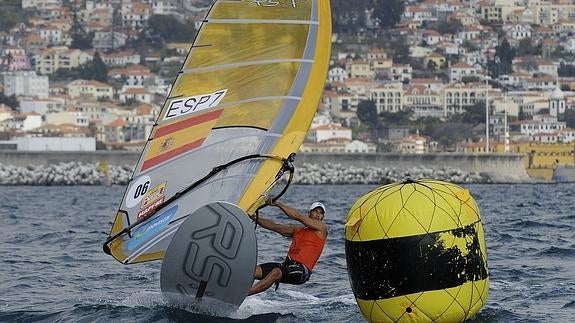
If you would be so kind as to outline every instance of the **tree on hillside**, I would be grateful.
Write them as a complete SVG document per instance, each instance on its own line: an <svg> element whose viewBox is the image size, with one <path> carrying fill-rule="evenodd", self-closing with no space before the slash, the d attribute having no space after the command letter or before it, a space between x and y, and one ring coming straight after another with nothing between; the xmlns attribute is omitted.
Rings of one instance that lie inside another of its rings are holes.
<svg viewBox="0 0 575 323"><path fill-rule="evenodd" d="M427 68L429 71L433 71L437 70L437 65L433 60L429 60L427 64Z"/></svg>
<svg viewBox="0 0 575 323"><path fill-rule="evenodd" d="M106 65L102 60L99 53L96 52L93 60L85 63L75 68L69 70L60 68L55 72L52 76L54 80L68 80L77 79L94 80L102 82L107 82L107 73L108 69Z"/></svg>
<svg viewBox="0 0 575 323"><path fill-rule="evenodd" d="M388 48L392 51L392 58L394 63L403 64L412 64L411 60L409 48L409 43L405 37L400 37L399 39L391 41Z"/></svg>
<svg viewBox="0 0 575 323"><path fill-rule="evenodd" d="M103 61L100 56L99 52L96 52L92 61L87 64L85 74L86 76L91 75L91 79L96 80L102 82L107 82L107 74L108 70L107 66Z"/></svg>
<svg viewBox="0 0 575 323"><path fill-rule="evenodd" d="M473 106L466 108L464 112L460 115L460 119L462 122L470 124L474 126L481 124L485 124L485 112L486 108L485 106L485 102L476 102Z"/></svg>
<svg viewBox="0 0 575 323"><path fill-rule="evenodd" d="M439 118L435 117L431 117L423 117L419 118L411 123L412 130L418 130L421 135L431 137L434 132L435 132L437 128L442 127L443 123Z"/></svg>
<svg viewBox="0 0 575 323"><path fill-rule="evenodd" d="M455 121L450 121L439 127L435 128L432 134L432 138L436 140L441 147L447 150L453 150L458 142L473 136L473 133L471 125L463 122Z"/></svg>
<svg viewBox="0 0 575 323"><path fill-rule="evenodd" d="M516 54L514 48L510 46L510 45L506 38L504 38L499 46L496 47L495 59L488 62L488 67L490 74L494 77L504 74L511 74L513 69L512 68L512 62Z"/></svg>
<svg viewBox="0 0 575 323"><path fill-rule="evenodd" d="M332 18L333 31L337 33L355 33L360 29L365 27L365 10L371 7L371 0L357 0L353 1L345 0L331 0L331 8L333 19Z"/></svg>
<svg viewBox="0 0 575 323"><path fill-rule="evenodd" d="M96 52L92 61L87 62L74 69L73 72L75 72L78 78L88 80L95 80L101 82L107 82L107 66L102 60L100 56L99 52Z"/></svg>
<svg viewBox="0 0 575 323"><path fill-rule="evenodd" d="M411 110L403 110L395 112L384 111L380 113L381 118L382 116L383 122L387 125L406 125L410 123L410 121L412 114L413 114Z"/></svg>
<svg viewBox="0 0 575 323"><path fill-rule="evenodd" d="M4 104L8 106L13 109L16 109L19 105L19 103L15 95L9 96L5 96L4 93L0 93L0 104Z"/></svg>
<svg viewBox="0 0 575 323"><path fill-rule="evenodd" d="M575 65L569 65L562 62L561 62L559 67L558 70L558 75L562 77L571 77L575 76Z"/></svg>
<svg viewBox="0 0 575 323"><path fill-rule="evenodd" d="M3 71L8 70L14 59L13 55L9 52L1 56L0 57L0 71Z"/></svg>
<svg viewBox="0 0 575 323"><path fill-rule="evenodd" d="M23 9L21 4L22 0L2 0L0 3L0 31L7 31L19 23L28 21L28 17L32 16L34 10L30 9Z"/></svg>
<svg viewBox="0 0 575 323"><path fill-rule="evenodd" d="M565 46L560 45L555 48L555 50L551 52L550 58L553 59L559 59L569 61L574 61L574 59L573 54L569 51L567 50Z"/></svg>
<svg viewBox="0 0 575 323"><path fill-rule="evenodd" d="M534 47L532 43L533 43L531 38L524 38L519 41L519 43L516 52L517 57L518 56L523 56L532 55L536 56L541 54L541 45L535 46Z"/></svg>
<svg viewBox="0 0 575 323"><path fill-rule="evenodd" d="M71 47L84 50L92 48L93 33L88 34L80 23L76 14L76 11L73 11L73 21L71 30L72 40Z"/></svg>
<svg viewBox="0 0 575 323"><path fill-rule="evenodd" d="M458 32L463 30L464 28L462 24L459 20L450 20L448 21L439 21L435 27L436 30L441 34L455 34Z"/></svg>
<svg viewBox="0 0 575 323"><path fill-rule="evenodd" d="M536 71L538 68L538 64L534 58L528 58L520 63L519 66L523 69L527 71Z"/></svg>
<svg viewBox="0 0 575 323"><path fill-rule="evenodd" d="M500 58L500 59L502 63L511 65L512 61L515 56L515 49L511 47L507 39L508 38L504 38L499 46L496 47L496 54L495 52L496 57Z"/></svg>
<svg viewBox="0 0 575 323"><path fill-rule="evenodd" d="M357 116L359 120L363 123L367 124L369 127L373 128L378 125L378 120L377 109L374 101L370 100L362 100L358 105L357 112Z"/></svg>
<svg viewBox="0 0 575 323"><path fill-rule="evenodd" d="M564 114L563 118L566 123L566 126L569 128L575 128L575 110L571 109L567 109Z"/></svg>
<svg viewBox="0 0 575 323"><path fill-rule="evenodd" d="M373 7L374 11L373 13L375 17L379 22L380 26L386 29L390 29L396 26L400 21L405 9L404 1L400 0L373 0Z"/></svg>
<svg viewBox="0 0 575 323"><path fill-rule="evenodd" d="M363 12L367 8L371 6L372 0L356 0L352 1L348 0L331 0L331 9L333 16L337 16L352 12L356 13L359 12Z"/></svg>
<svg viewBox="0 0 575 323"><path fill-rule="evenodd" d="M471 52L479 50L479 47L474 43L469 40L464 40L462 46L464 48L469 52Z"/></svg>
<svg viewBox="0 0 575 323"><path fill-rule="evenodd" d="M195 36L196 32L193 23L182 23L173 16L171 15L165 15L153 14L148 20L147 25L144 29L144 36L152 45L157 47L169 42L191 42Z"/></svg>

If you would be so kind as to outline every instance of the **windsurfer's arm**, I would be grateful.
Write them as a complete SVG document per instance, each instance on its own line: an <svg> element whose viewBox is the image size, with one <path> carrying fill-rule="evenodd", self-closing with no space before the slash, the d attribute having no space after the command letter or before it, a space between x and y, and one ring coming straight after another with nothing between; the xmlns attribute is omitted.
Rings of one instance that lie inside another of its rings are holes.
<svg viewBox="0 0 575 323"><path fill-rule="evenodd" d="M311 218L302 214L297 210L279 201L276 201L269 205L274 205L278 207L289 217L300 222L306 226L312 229L316 230L320 232L325 236L327 235L327 228L325 224L321 221Z"/></svg>
<svg viewBox="0 0 575 323"><path fill-rule="evenodd" d="M292 236L292 235L294 231L294 227L292 226L281 224L276 223L270 220L262 218L258 216L257 218L253 217L251 218L255 220L256 220L259 225L264 228L278 233L284 236L288 237Z"/></svg>

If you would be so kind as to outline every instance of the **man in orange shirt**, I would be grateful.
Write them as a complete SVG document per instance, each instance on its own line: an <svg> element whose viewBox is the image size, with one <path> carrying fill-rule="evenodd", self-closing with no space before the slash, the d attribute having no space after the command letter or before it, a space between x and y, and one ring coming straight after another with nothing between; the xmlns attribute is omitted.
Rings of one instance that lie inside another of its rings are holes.
<svg viewBox="0 0 575 323"><path fill-rule="evenodd" d="M270 205L279 207L289 218L299 221L303 225L289 225L279 224L267 219L257 218L257 223L264 228L277 232L286 237L292 237L292 241L286 258L283 263L265 263L257 266L255 271L254 278L259 280L249 291L248 295L252 295L266 290L275 283L302 284L306 282L310 277L313 268L320 256L326 241L328 233L326 224L323 221L326 209L323 203L319 202L314 202L310 207L307 217L295 209L288 206L283 203L277 201L268 203Z"/></svg>

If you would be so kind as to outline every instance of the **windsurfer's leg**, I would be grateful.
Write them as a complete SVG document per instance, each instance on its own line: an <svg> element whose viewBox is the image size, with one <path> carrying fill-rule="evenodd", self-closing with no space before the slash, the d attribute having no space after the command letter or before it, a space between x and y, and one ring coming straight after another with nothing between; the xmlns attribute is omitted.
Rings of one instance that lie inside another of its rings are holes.
<svg viewBox="0 0 575 323"><path fill-rule="evenodd" d="M264 277L270 274L271 271L275 268L281 268L282 264L277 262L267 262L269 263L264 263L256 266L256 268L254 274L254 279L260 280Z"/></svg>
<svg viewBox="0 0 575 323"><path fill-rule="evenodd" d="M260 265L256 266L256 267L254 275L254 279L256 279L261 280L263 276L262 273L262 269Z"/></svg>
<svg viewBox="0 0 575 323"><path fill-rule="evenodd" d="M253 285L251 289L249 290L248 295L252 295L267 290L271 285L277 281L281 280L282 276L282 270L279 268L273 268L269 273L269 274L262 279L254 285ZM257 274L257 270L256 268L256 272Z"/></svg>

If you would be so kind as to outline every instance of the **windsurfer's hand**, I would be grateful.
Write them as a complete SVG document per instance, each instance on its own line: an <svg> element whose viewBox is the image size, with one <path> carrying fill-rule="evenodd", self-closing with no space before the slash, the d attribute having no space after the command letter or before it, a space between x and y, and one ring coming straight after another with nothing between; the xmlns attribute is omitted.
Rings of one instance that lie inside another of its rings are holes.
<svg viewBox="0 0 575 323"><path fill-rule="evenodd" d="M270 206L272 206L276 205L275 202L272 197L266 196L266 201L265 203Z"/></svg>

